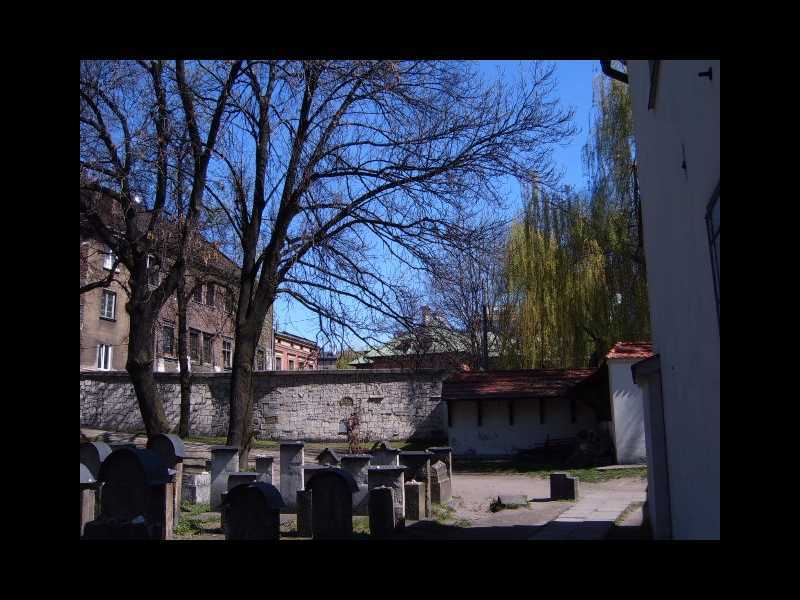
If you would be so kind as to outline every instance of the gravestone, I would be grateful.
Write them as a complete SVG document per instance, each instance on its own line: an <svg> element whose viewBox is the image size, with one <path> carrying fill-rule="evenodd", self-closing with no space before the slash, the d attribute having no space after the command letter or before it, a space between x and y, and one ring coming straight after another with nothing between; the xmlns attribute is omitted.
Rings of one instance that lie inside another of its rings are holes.
<svg viewBox="0 0 800 600"><path fill-rule="evenodd" d="M571 477L567 472L553 472L550 476L550 496L552 500L577 500L579 497L579 479L576 477Z"/></svg>
<svg viewBox="0 0 800 600"><path fill-rule="evenodd" d="M112 452L119 449L130 449L134 450L138 448L135 443L125 442L115 443L109 444L110 448L111 448Z"/></svg>
<svg viewBox="0 0 800 600"><path fill-rule="evenodd" d="M400 449L390 447L387 442L381 442L377 449L373 450L371 464L373 466L382 466L386 465L391 466L395 466L399 465L399 455L401 451Z"/></svg>
<svg viewBox="0 0 800 600"><path fill-rule="evenodd" d="M308 489L308 484L312 476L321 471L324 471L335 467L329 465L310 464L304 465L303 474L303 489Z"/></svg>
<svg viewBox="0 0 800 600"><path fill-rule="evenodd" d="M84 537L88 539L172 539L173 519L173 477L160 457L150 450L122 448L114 451L107 457L101 466L98 479L103 485L99 517L85 526Z"/></svg>
<svg viewBox="0 0 800 600"><path fill-rule="evenodd" d="M176 526L180 515L180 503L182 495L183 465L183 461L186 456L184 444L179 436L172 434L165 434L157 434L149 438L146 447L159 455L165 463L169 469L175 470L174 509L174 519Z"/></svg>
<svg viewBox="0 0 800 600"><path fill-rule="evenodd" d="M234 446L211 446L211 452L212 456L211 463L211 483L210 496L211 510L216 511L221 509L222 499L222 494L227 491L227 479L229 473L238 471L239 464L238 447Z"/></svg>
<svg viewBox="0 0 800 600"><path fill-rule="evenodd" d="M316 458L318 464L325 465L340 466L341 458L339 454L333 450L329 448L325 448Z"/></svg>
<svg viewBox="0 0 800 600"><path fill-rule="evenodd" d="M375 538L385 538L391 536L394 532L396 528L393 493L393 489L387 486L378 486L370 490L369 495L369 524L371 536Z"/></svg>
<svg viewBox="0 0 800 600"><path fill-rule="evenodd" d="M368 509L369 498L368 475L368 469L370 465L371 455L367 454L350 454L341 456L341 467L352 475L357 483L358 489L353 495L353 514L359 516L366 516L369 514Z"/></svg>
<svg viewBox="0 0 800 600"><path fill-rule="evenodd" d="M256 471L259 475L258 480L266 483L273 484L274 482L274 457L270 456L256 456Z"/></svg>
<svg viewBox="0 0 800 600"><path fill-rule="evenodd" d="M280 490L285 506L284 511L288 513L292 513L296 512L296 491L304 489L304 442L300 441L294 442L284 442L280 444Z"/></svg>
<svg viewBox="0 0 800 600"><path fill-rule="evenodd" d="M107 444L103 442L80 443L80 462L85 465L92 477L97 480L99 474L99 470L102 463L112 452L112 448Z"/></svg>
<svg viewBox="0 0 800 600"><path fill-rule="evenodd" d="M420 508L420 518L425 518L430 517L431 511L430 465L433 454L428 451L404 451L400 453L400 458L402 465L406 467L404 476L406 481L415 480L422 483L423 489L423 503Z"/></svg>
<svg viewBox="0 0 800 600"><path fill-rule="evenodd" d="M426 500L424 483L413 480L405 483L405 517L407 521L417 521L426 518L425 509L425 504Z"/></svg>
<svg viewBox="0 0 800 600"><path fill-rule="evenodd" d="M181 500L194 504L210 503L210 484L211 480L209 471L205 471L198 473L184 473L181 488Z"/></svg>
<svg viewBox="0 0 800 600"><path fill-rule="evenodd" d="M314 539L346 539L352 537L353 529L352 495L358 488L355 480L351 474L340 468L331 467L327 469L317 471L309 480L307 489L313 493L312 506L312 530Z"/></svg>
<svg viewBox="0 0 800 600"><path fill-rule="evenodd" d="M304 490L298 490L296 496L296 517L297 531L299 536L309 538L313 536L312 523L312 512L313 500L311 490L306 489Z"/></svg>
<svg viewBox="0 0 800 600"><path fill-rule="evenodd" d="M427 449L432 455L431 463L438 461L444 462L447 468L449 478L452 483L453 479L452 456L452 448L448 446L444 446L440 447L431 447Z"/></svg>
<svg viewBox="0 0 800 600"><path fill-rule="evenodd" d="M257 480L257 482L235 486L227 495L224 505L224 510L226 514L225 540L265 540L278 541L280 534L280 513L284 505L281 494L275 486Z"/></svg>
<svg viewBox="0 0 800 600"><path fill-rule="evenodd" d="M83 536L85 524L95 519L96 494L97 482L85 465L81 462L80 467L80 535Z"/></svg>
<svg viewBox="0 0 800 600"><path fill-rule="evenodd" d="M404 476L405 467L401 466L382 465L368 467L368 486L370 490L380 486L385 486L393 489L393 497L395 517L394 521L396 528L401 529L404 527L405 517L405 499Z"/></svg>
<svg viewBox="0 0 800 600"><path fill-rule="evenodd" d="M450 500L452 493L451 483L445 463L441 461L436 461L431 467L431 500L432 504L443 504Z"/></svg>
<svg viewBox="0 0 800 600"><path fill-rule="evenodd" d="M259 474L255 472L229 472L227 480L227 491L221 495L222 508L220 510L220 525L223 530L225 529L227 516L224 507L226 499L234 488L241 485L247 485L257 482Z"/></svg>

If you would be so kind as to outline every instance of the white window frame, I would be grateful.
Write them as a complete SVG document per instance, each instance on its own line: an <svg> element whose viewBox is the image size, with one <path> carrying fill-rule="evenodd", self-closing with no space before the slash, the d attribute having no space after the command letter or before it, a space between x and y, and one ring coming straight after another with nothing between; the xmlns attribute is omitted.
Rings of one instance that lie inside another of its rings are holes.
<svg viewBox="0 0 800 600"><path fill-rule="evenodd" d="M115 261L116 257L113 251L110 247L106 247L104 254L103 268L110 271ZM116 274L120 272L119 265L115 270Z"/></svg>
<svg viewBox="0 0 800 600"><path fill-rule="evenodd" d="M113 346L106 344L98 344L97 348L96 365L99 370L109 371L112 370L113 358Z"/></svg>
<svg viewBox="0 0 800 600"><path fill-rule="evenodd" d="M231 341L223 339L222 346L223 367L228 369L232 369L232 348L233 346ZM226 343L227 345L227 351L226 348Z"/></svg>
<svg viewBox="0 0 800 600"><path fill-rule="evenodd" d="M100 317L104 319L112 320L116 320L116 299L117 293L109 289L103 289L101 296L101 306ZM106 298L108 293L111 298L111 316L107 316L106 312L107 306Z"/></svg>

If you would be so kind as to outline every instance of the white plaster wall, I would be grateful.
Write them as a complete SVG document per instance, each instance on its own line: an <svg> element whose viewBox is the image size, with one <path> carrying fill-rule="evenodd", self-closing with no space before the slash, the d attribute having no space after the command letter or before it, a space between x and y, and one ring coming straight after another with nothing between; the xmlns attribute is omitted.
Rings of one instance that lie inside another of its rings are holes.
<svg viewBox="0 0 800 600"><path fill-rule="evenodd" d="M718 538L720 533L720 340L705 219L705 208L720 178L720 60L699 60L695 61L661 61L656 108L648 111L649 77L648 61L629 61L628 68L638 155L646 260L654 351L660 354L673 537L678 538ZM712 67L713 79L698 77L698 73ZM687 169L681 169L683 144Z"/></svg>
<svg viewBox="0 0 800 600"><path fill-rule="evenodd" d="M598 426L593 409L579 401L576 402L576 422L571 424L569 400L553 399L545 402L545 424L540 424L539 400L519 400L514 402L514 425L509 424L509 402L504 400L495 401L483 400L482 417L482 426L478 426L477 401L453 401L449 403L452 426L448 429L450 445L455 455L506 455L544 443L548 435L552 438L574 437L580 429L592 429Z"/></svg>
<svg viewBox="0 0 800 600"><path fill-rule="evenodd" d="M610 395L612 404L612 425L618 464L640 464L645 462L647 454L644 425L643 396L642 389L633 382L630 366L638 361L623 359L608 359Z"/></svg>

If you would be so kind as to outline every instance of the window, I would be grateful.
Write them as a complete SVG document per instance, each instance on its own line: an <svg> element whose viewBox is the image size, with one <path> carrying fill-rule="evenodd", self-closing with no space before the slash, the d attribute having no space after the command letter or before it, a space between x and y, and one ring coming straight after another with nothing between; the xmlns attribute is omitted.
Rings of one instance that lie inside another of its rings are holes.
<svg viewBox="0 0 800 600"><path fill-rule="evenodd" d="M101 344L97 346L97 368L103 370L111 370L112 360L112 346L105 344Z"/></svg>
<svg viewBox="0 0 800 600"><path fill-rule="evenodd" d="M193 298L195 302L202 303L202 284L198 283L197 282L195 289L194 288Z"/></svg>
<svg viewBox="0 0 800 600"><path fill-rule="evenodd" d="M288 363L288 370L294 370L294 364L295 364L293 360L289 360Z"/></svg>
<svg viewBox="0 0 800 600"><path fill-rule="evenodd" d="M710 250L712 273L718 322L718 330L720 325L720 184L718 183L706 210L706 221Z"/></svg>
<svg viewBox="0 0 800 600"><path fill-rule="evenodd" d="M281 370L282 368L281 363L282 361L280 356L276 356L275 359L276 366L276 370Z"/></svg>
<svg viewBox="0 0 800 600"><path fill-rule="evenodd" d="M200 361L199 332L194 330L190 330L190 358L193 360Z"/></svg>
<svg viewBox="0 0 800 600"><path fill-rule="evenodd" d="M215 288L214 284L210 283L206 285L206 304L209 306L214 306L214 296Z"/></svg>
<svg viewBox="0 0 800 600"><path fill-rule="evenodd" d="M299 365L299 370L304 370L306 366L306 364L304 362L300 362Z"/></svg>
<svg viewBox="0 0 800 600"><path fill-rule="evenodd" d="M224 368L230 369L232 366L232 346L231 342L227 340L223 340L222 344L223 364Z"/></svg>
<svg viewBox="0 0 800 600"><path fill-rule="evenodd" d="M202 363L213 364L213 356L212 352L213 342L213 336L209 334L203 334L203 358Z"/></svg>
<svg viewBox="0 0 800 600"><path fill-rule="evenodd" d="M162 353L172 355L175 353L174 344L174 325L170 324L165 324L162 328Z"/></svg>
<svg viewBox="0 0 800 600"><path fill-rule="evenodd" d="M116 298L116 293L109 290L103 290L102 294L100 314L101 318L111 320L115 320Z"/></svg>
<svg viewBox="0 0 800 600"><path fill-rule="evenodd" d="M106 251L104 253L104 257L103 268L107 270L111 270L117 257L109 247L106 247ZM114 272L119 272L119 268L118 266Z"/></svg>
<svg viewBox="0 0 800 600"><path fill-rule="evenodd" d="M255 362L256 360L256 371L262 371L266 370L265 359L265 351L262 349L258 349L256 353Z"/></svg>
<svg viewBox="0 0 800 600"><path fill-rule="evenodd" d="M234 314L234 298L232 290L226 288L225 293L225 304L226 310L228 314Z"/></svg>

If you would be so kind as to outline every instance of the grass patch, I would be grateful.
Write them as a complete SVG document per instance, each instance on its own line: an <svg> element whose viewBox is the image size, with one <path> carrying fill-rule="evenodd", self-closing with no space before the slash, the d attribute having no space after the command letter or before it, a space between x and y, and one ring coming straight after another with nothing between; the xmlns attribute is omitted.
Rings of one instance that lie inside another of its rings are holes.
<svg viewBox="0 0 800 600"><path fill-rule="evenodd" d="M581 481L593 483L624 478L647 478L647 467L624 469L599 470L595 467L589 468L571 468L567 465L547 464L536 462L519 457L498 459L462 458L454 458L454 473L505 474L518 474L545 479L554 471L567 472L572 476L577 476Z"/></svg>
<svg viewBox="0 0 800 600"><path fill-rule="evenodd" d="M187 516L185 517L195 516L199 514L211 512L211 507L209 503L204 503L196 504L190 503L186 501L182 501L180 506L181 512L181 516Z"/></svg>
<svg viewBox="0 0 800 600"><path fill-rule="evenodd" d="M369 516L354 516L353 519L353 531L354 535L370 535L369 520Z"/></svg>

